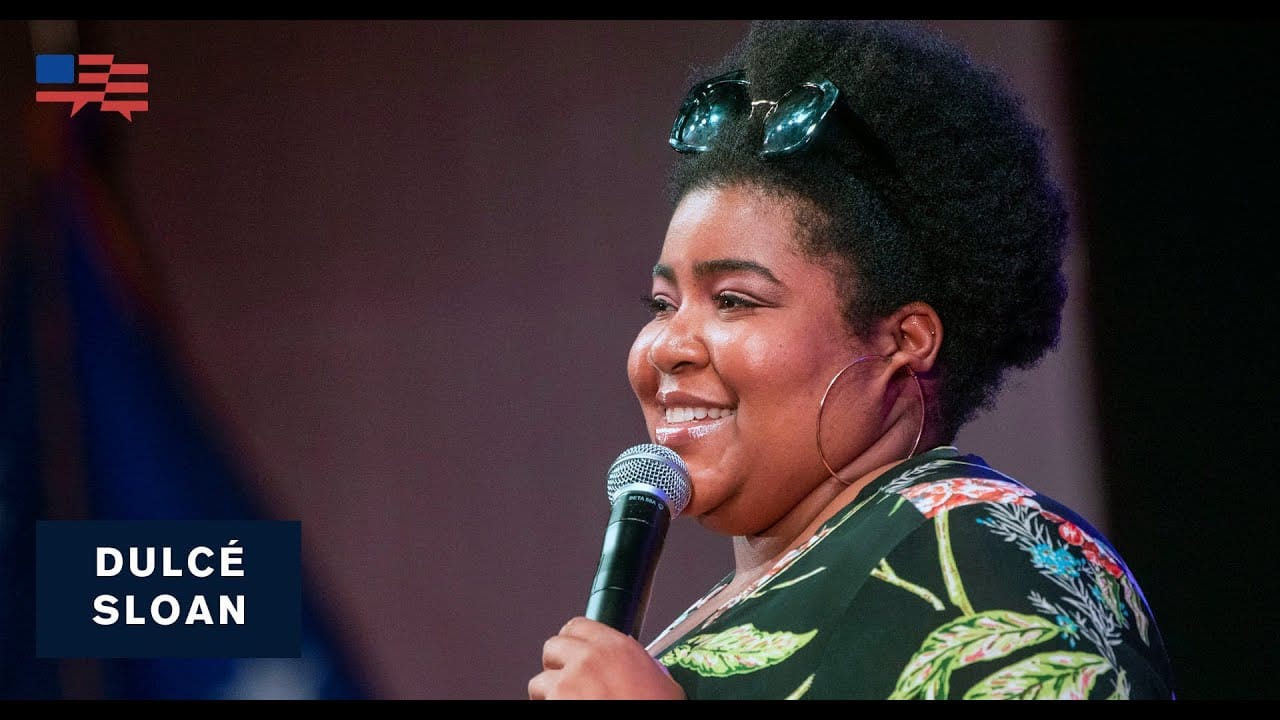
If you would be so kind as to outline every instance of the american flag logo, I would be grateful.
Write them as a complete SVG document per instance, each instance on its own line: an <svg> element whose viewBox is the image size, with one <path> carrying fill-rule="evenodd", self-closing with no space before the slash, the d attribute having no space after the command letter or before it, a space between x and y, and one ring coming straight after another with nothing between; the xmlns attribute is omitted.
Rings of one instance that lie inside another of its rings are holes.
<svg viewBox="0 0 1280 720"><path fill-rule="evenodd" d="M128 64L115 62L113 54L38 54L36 58L36 83L41 86L59 85L68 87L56 89L36 89L36 102L68 102L72 104L70 115L74 116L89 103L98 103L102 111L119 113L131 122L133 112L148 111L148 100L135 97L148 93L148 64Z"/></svg>

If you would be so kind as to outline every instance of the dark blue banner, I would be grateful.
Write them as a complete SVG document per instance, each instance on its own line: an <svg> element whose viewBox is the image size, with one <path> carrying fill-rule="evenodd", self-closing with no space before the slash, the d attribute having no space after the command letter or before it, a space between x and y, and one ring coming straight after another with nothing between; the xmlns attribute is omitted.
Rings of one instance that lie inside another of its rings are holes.
<svg viewBox="0 0 1280 720"><path fill-rule="evenodd" d="M40 658L245 657L301 657L301 527L298 521L102 521L40 521L37 528L36 587L37 612L36 651Z"/></svg>

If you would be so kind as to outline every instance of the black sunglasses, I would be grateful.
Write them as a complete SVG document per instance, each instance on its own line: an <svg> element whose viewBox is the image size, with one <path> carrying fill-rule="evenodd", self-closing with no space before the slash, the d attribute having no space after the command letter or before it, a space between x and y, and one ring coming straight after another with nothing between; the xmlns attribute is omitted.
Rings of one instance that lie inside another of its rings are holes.
<svg viewBox="0 0 1280 720"><path fill-rule="evenodd" d="M827 79L817 79L804 82L788 91L776 101L751 101L750 86L744 70L737 70L707 80L694 86L684 100L674 122L669 141L674 150L684 153L705 152L713 147L719 134L730 124L742 118L751 117L760 105L769 106L763 118L764 134L758 155L762 157L784 156L802 150L815 134L816 130L835 105L840 93L838 88Z"/></svg>

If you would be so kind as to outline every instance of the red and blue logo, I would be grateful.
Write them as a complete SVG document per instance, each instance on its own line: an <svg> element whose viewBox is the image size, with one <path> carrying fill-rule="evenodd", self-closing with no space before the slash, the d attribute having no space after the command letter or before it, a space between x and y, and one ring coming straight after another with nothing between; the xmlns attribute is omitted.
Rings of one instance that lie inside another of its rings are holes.
<svg viewBox="0 0 1280 720"><path fill-rule="evenodd" d="M74 116L87 105L97 103L103 112L117 112L131 122L133 112L148 111L149 101L142 97L148 93L149 85L146 79L149 72L149 64L116 63L114 54L37 54L36 61L37 102L71 103L70 115Z"/></svg>

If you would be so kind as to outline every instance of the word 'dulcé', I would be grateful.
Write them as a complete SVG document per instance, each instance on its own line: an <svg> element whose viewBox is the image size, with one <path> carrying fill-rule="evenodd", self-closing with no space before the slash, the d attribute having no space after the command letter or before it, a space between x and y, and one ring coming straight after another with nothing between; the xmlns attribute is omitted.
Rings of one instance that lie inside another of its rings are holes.
<svg viewBox="0 0 1280 720"><path fill-rule="evenodd" d="M243 547L237 545L238 540L233 539L216 551L206 546L196 546L186 553L185 566L175 566L173 549L169 547L159 547L159 560L157 564L157 548L152 546L140 547L131 546L124 552L117 548L108 546L97 546L96 573L98 577L112 577L120 574L126 568L125 555L127 551L128 558L127 567L130 574L136 577L149 577L158 570L164 577L182 577L185 572L195 577L208 577L217 572L222 577L240 577L245 574L241 567L243 560Z"/></svg>

